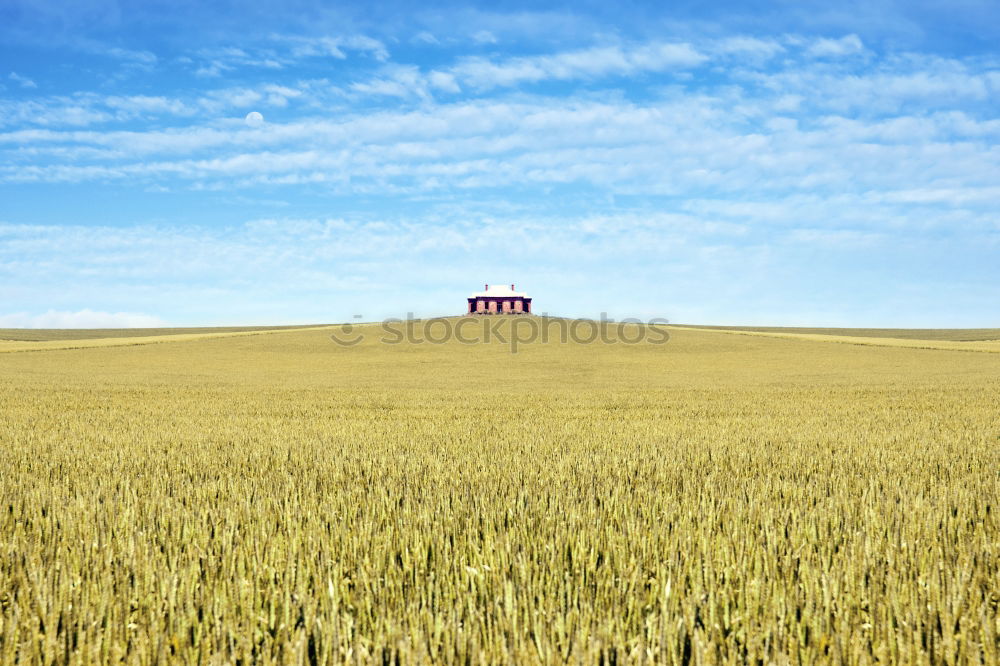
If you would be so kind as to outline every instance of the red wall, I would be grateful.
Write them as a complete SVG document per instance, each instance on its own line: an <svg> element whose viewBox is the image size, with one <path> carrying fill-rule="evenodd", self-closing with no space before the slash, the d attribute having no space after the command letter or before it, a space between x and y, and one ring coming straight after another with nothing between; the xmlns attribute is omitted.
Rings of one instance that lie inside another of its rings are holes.
<svg viewBox="0 0 1000 666"><path fill-rule="evenodd" d="M468 301L467 313L491 314L500 313L514 314L531 312L531 299L527 299L519 297L478 297Z"/></svg>

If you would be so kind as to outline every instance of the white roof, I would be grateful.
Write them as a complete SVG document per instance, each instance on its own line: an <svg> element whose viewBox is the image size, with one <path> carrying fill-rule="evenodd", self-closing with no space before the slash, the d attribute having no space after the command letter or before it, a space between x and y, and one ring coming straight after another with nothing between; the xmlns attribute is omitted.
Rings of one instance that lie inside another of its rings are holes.
<svg viewBox="0 0 1000 666"><path fill-rule="evenodd" d="M511 289L509 285L489 285L488 290L477 292L472 294L471 298L484 297L519 297L526 298L527 294L524 292L516 292Z"/></svg>

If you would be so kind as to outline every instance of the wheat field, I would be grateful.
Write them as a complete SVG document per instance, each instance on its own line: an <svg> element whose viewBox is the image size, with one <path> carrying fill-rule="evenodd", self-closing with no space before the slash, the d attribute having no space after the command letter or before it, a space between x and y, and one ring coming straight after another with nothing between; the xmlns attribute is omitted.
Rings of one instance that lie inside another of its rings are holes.
<svg viewBox="0 0 1000 666"><path fill-rule="evenodd" d="M374 326L360 345L338 347L322 327L63 349L8 350L0 363L0 663L606 663L913 663L917 664L1000 663L1000 417L1000 355L983 351L844 344L812 339L673 329L668 344L527 343L513 355L503 343L382 344Z"/></svg>
<svg viewBox="0 0 1000 666"><path fill-rule="evenodd" d="M774 333L810 334L874 338L911 339L925 341L1000 341L1000 329L994 328L972 329L908 329L874 328L863 329L855 328L823 328L777 327L725 326L696 326L701 329Z"/></svg>
<svg viewBox="0 0 1000 666"><path fill-rule="evenodd" d="M117 329L20 329L0 328L0 342L18 341L23 342L60 340L65 341L75 341L93 339L133 338L172 335L235 333L258 331L291 330L311 327L311 325L289 326L211 327L187 328L139 328Z"/></svg>

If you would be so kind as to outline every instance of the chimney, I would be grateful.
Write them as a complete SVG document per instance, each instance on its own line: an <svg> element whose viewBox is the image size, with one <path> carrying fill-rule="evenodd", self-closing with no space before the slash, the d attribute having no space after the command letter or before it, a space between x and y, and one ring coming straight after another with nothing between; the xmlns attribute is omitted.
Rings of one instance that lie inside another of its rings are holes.
<svg viewBox="0 0 1000 666"><path fill-rule="evenodd" d="M487 291L488 291L489 286L488 283L484 285L484 290Z"/></svg>
<svg viewBox="0 0 1000 666"><path fill-rule="evenodd" d="M511 286L511 290L514 291L515 287L515 286L512 282Z"/></svg>

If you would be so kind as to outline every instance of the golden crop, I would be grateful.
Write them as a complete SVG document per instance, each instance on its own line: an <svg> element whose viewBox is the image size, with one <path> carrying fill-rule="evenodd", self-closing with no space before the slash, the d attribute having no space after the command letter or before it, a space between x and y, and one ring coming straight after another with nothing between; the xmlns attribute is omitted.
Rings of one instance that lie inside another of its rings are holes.
<svg viewBox="0 0 1000 666"><path fill-rule="evenodd" d="M56 340L75 341L87 339L109 339L172 335L234 333L245 333L257 331L289 330L307 328L308 326L259 326L255 327L211 327L189 328L141 328L119 329L6 329L0 328L0 341L49 341Z"/></svg>
<svg viewBox="0 0 1000 666"><path fill-rule="evenodd" d="M667 345L528 344L512 355L503 344L379 344L377 332L355 347L336 346L323 328L148 344L0 353L0 663L207 663L644 663L1000 663L1000 420L1000 355L982 352L834 344L822 341L675 329Z"/></svg>

